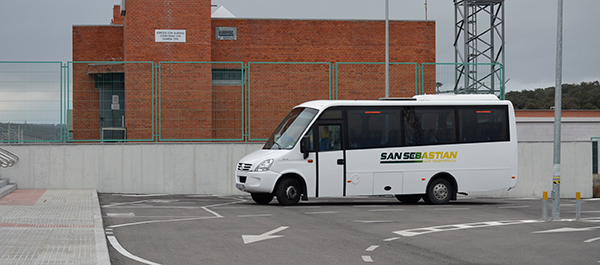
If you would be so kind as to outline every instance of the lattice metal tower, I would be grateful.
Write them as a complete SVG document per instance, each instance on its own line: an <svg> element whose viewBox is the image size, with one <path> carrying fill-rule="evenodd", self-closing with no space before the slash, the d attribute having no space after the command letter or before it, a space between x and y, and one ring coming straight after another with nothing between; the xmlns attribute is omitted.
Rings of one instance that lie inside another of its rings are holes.
<svg viewBox="0 0 600 265"><path fill-rule="evenodd" d="M454 42L456 63L454 93L459 94L499 94L504 92L504 78L503 74L504 58L504 0L454 0L455 8L455 38Z"/></svg>

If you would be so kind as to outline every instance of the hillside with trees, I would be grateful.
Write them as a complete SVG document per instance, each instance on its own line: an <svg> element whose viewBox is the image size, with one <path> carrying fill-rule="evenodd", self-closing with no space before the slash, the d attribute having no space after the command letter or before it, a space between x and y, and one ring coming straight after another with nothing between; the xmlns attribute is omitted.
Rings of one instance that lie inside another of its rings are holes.
<svg viewBox="0 0 600 265"><path fill-rule="evenodd" d="M591 82L583 82L580 84L562 84L562 109L575 109L579 110L590 109L600 109L600 81L595 81ZM506 93L505 98L511 101L516 109L549 109L554 106L555 98L555 87L550 87L546 88L538 88L534 90L512 91Z"/></svg>

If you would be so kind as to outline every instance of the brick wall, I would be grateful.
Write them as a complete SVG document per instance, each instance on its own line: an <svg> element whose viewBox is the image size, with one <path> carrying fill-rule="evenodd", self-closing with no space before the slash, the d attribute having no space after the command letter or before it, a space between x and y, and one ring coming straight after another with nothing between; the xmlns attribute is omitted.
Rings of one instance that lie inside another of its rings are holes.
<svg viewBox="0 0 600 265"><path fill-rule="evenodd" d="M74 27L73 61L92 61L211 62L303 62L295 64L250 64L251 80L247 80L249 90L242 93L242 86L212 85L211 64L173 63L161 63L160 87L152 87L152 78L158 80L159 76L152 76L151 64L126 64L125 71L126 124L129 139L152 139L152 98L160 98L160 118L155 111L155 124L163 139L240 139L243 120L251 121L252 139L266 138L291 107L307 100L320 99L372 99L384 96L383 64L385 57L385 21L333 20L220 19L210 19L210 0L127 0L127 14L121 17L119 5L113 8L113 24L122 26L107 26L94 28ZM435 21L390 21L390 62L435 63ZM97 93L83 69L77 69L82 74L74 78L77 85L76 109L74 113L75 131L86 129L97 133L75 134L83 139L97 139L98 121ZM390 69L390 93L392 97L411 96L415 94L416 70L414 65L392 65ZM155 29L186 30L186 43L155 42ZM237 40L215 40L215 27L237 27ZM337 65L338 94L333 93L335 83L329 80L337 70L329 67L337 62L380 62L380 64L353 64ZM426 78L425 93L435 93L435 78ZM245 96L250 103L244 108L242 103ZM308 64L304 62L325 62L325 64Z"/></svg>
<svg viewBox="0 0 600 265"><path fill-rule="evenodd" d="M95 89L94 76L88 73L88 63L76 63L80 61L123 61L123 26L73 26L73 58L72 71L73 103L73 139L79 140L100 138L99 103L99 92Z"/></svg>
<svg viewBox="0 0 600 265"><path fill-rule="evenodd" d="M210 0L173 0L169 1L157 0L128 0L126 8L124 40L125 50L125 61L153 61L157 63L161 61L211 61L210 50ZM160 102L161 112L160 126L162 139L186 139L211 138L212 120L210 119L212 110L210 74L210 67L200 65L184 64L171 65L163 64L164 68L161 72ZM155 42L155 29L186 30L186 42ZM126 93L126 98L135 97L131 92L148 90L146 83L140 83L136 76L126 73L125 79ZM138 124L127 124L128 130L134 130L138 128ZM129 105L127 112L139 110L135 106ZM138 117L132 117L128 120L139 120Z"/></svg>
<svg viewBox="0 0 600 265"><path fill-rule="evenodd" d="M113 8L113 18L111 22L111 24L116 25L123 25L124 23L124 16L121 15L121 9L119 5L114 5Z"/></svg>
<svg viewBox="0 0 600 265"><path fill-rule="evenodd" d="M385 21L331 20L276 20L254 19L212 19L212 61L271 62L364 62L361 64L337 64L338 95L329 94L335 89L328 79L330 75L328 67L316 70L314 65L273 64L269 65L251 64L249 85L250 111L248 115L250 122L250 134L253 139L266 138L292 107L305 101L316 99L377 99L385 96L384 64L364 64L385 61ZM435 22L427 21L390 21L390 62L403 62L428 63L435 62ZM404 65L392 64L390 68L390 97L408 97L416 94L416 64ZM237 40L216 40L216 27L235 27L237 31ZM425 93L435 93L435 70L432 70L433 78L426 80ZM232 103L225 108L233 109L240 104ZM219 125L228 127L235 126L221 121ZM218 91L213 91L213 97L221 97Z"/></svg>

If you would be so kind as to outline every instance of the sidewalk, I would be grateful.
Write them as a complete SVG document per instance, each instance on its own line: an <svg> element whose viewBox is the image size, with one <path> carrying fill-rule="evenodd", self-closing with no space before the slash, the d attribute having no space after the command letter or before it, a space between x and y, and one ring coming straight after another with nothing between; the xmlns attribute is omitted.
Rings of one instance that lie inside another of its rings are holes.
<svg viewBox="0 0 600 265"><path fill-rule="evenodd" d="M0 265L25 264L110 264L107 246L102 223L102 218L96 190L16 190L0 200Z"/></svg>

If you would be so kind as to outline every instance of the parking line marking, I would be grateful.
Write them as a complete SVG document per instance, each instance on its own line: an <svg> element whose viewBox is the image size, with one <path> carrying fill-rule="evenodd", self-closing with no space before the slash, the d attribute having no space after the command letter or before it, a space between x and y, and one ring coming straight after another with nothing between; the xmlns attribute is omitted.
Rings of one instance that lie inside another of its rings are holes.
<svg viewBox="0 0 600 265"><path fill-rule="evenodd" d="M590 243L597 240L600 240L600 237L596 238L594 238L583 241L586 243Z"/></svg>
<svg viewBox="0 0 600 265"><path fill-rule="evenodd" d="M241 218L250 217L268 217L273 215L271 214L256 214L252 215L238 215L237 217Z"/></svg>
<svg viewBox="0 0 600 265"><path fill-rule="evenodd" d="M372 258L370 257L372 256L362 256L363 261L369 263L370 263L374 262Z"/></svg>
<svg viewBox="0 0 600 265"><path fill-rule="evenodd" d="M512 206L498 207L498 209L513 209L524 208L528 208L531 206L527 205L523 205L521 206Z"/></svg>
<svg viewBox="0 0 600 265"><path fill-rule="evenodd" d="M112 246L120 253L126 257L127 257L136 261L150 265L162 265L139 257L132 254L123 248L118 241L114 236L107 236L108 239Z"/></svg>
<svg viewBox="0 0 600 265"><path fill-rule="evenodd" d="M535 223L542 222L541 220L513 220L509 221L494 221L474 223L462 224L446 225L411 229L395 231L393 233L406 237L411 237L426 234L437 232L453 231L466 229L499 226L503 226L517 224Z"/></svg>
<svg viewBox="0 0 600 265"><path fill-rule="evenodd" d="M367 210L370 212L388 212L399 211L403 211L406 209L373 209L371 210Z"/></svg>
<svg viewBox="0 0 600 265"><path fill-rule="evenodd" d="M288 208L297 209L308 209L321 208L321 206L287 206L283 208L290 209Z"/></svg>
<svg viewBox="0 0 600 265"><path fill-rule="evenodd" d="M380 246L376 245L372 245L365 250L365 251L370 252L371 252L378 248Z"/></svg>
<svg viewBox="0 0 600 265"><path fill-rule="evenodd" d="M394 221L388 220L354 220L354 222L361 223L391 223Z"/></svg>
<svg viewBox="0 0 600 265"><path fill-rule="evenodd" d="M133 213L106 213L107 217L135 217L135 214Z"/></svg>
<svg viewBox="0 0 600 265"><path fill-rule="evenodd" d="M138 222L128 223L116 225L112 225L108 227L112 228L117 228L129 226L145 224L158 223L174 222L187 221L203 220L210 219L221 218L223 217L207 216L209 217L205 217L185 218L178 219L158 220L154 220Z"/></svg>
<svg viewBox="0 0 600 265"><path fill-rule="evenodd" d="M455 208L449 207L451 208L435 208L432 210L441 211L448 211L463 210L470 210L470 208Z"/></svg>
<svg viewBox="0 0 600 265"><path fill-rule="evenodd" d="M317 214L328 214L339 213L339 211L325 211L321 212L306 212L304 213L308 215Z"/></svg>

